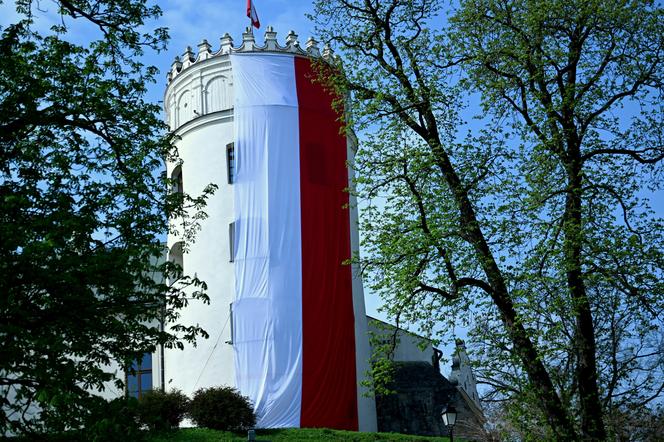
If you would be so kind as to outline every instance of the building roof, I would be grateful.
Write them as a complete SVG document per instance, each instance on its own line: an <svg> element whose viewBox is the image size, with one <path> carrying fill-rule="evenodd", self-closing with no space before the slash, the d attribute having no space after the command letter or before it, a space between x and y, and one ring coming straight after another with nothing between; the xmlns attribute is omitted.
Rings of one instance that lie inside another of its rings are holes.
<svg viewBox="0 0 664 442"><path fill-rule="evenodd" d="M366 315L368 320L379 322L383 325L390 328L395 328L401 331L419 339L426 341L432 345L433 345L433 343L432 339L428 338L427 338L416 333L414 333L408 330L394 325L384 321L376 318L369 315Z"/></svg>

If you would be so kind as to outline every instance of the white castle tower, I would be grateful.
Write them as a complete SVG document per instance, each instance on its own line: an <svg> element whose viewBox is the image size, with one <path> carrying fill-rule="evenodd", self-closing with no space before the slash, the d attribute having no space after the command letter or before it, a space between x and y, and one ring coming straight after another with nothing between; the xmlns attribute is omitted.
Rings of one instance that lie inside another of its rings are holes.
<svg viewBox="0 0 664 442"><path fill-rule="evenodd" d="M188 47L182 59L176 58L169 73L164 102L167 122L180 139L176 142L183 164L167 164L167 173L179 183L176 190L197 196L210 182L220 186L205 210L208 216L194 242L184 254L180 236L168 237L169 259L181 263L186 274L195 274L207 283L211 304L193 303L182 312L183 323L199 323L211 337L183 350L168 350L154 362L155 385L180 389L189 395L199 388L224 385L235 386L255 403L259 427L324 427L376 431L375 404L362 387L370 354L362 283L355 267L341 264L358 250L357 214L352 196L345 192L351 172L346 161L352 161L353 147L339 132L339 123L329 104L331 97L313 80L312 60L329 59L331 50L320 52L312 38L301 48L293 31L288 34L284 46L279 45L272 27L266 28L264 45L258 46L248 29L239 48L226 33L216 53L206 41L199 44L197 55Z"/></svg>

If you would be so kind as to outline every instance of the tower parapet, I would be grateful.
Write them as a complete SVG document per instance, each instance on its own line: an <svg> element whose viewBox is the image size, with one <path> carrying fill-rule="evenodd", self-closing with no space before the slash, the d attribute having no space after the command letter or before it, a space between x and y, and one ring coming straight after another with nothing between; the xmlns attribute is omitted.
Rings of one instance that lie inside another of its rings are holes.
<svg viewBox="0 0 664 442"><path fill-rule="evenodd" d="M257 45L254 35L248 27L242 35L242 42L240 46L235 47L231 36L227 33L220 38L220 48L215 52L206 39L197 45L197 54L189 45L182 55L175 58L167 75L167 86L164 99L166 114L166 121L172 130L177 131L179 135L202 124L231 121L234 96L232 74L229 55L237 53L273 53L288 54L308 58L319 58L331 63L335 56L327 44L321 51L316 40L310 37L302 48L298 40L298 35L292 30L287 34L283 47L277 40L277 34L272 27L268 26L264 35L264 45Z"/></svg>
<svg viewBox="0 0 664 442"><path fill-rule="evenodd" d="M277 33L272 26L268 26L264 35L264 42L262 46L256 44L253 32L248 28L243 32L241 46L233 47L233 39L227 32L221 37L219 50L215 52L211 51L211 46L206 39L198 44L198 51L195 56L190 45L188 46L182 56L176 56L167 75L168 84L189 67L197 63L213 58L231 54L231 53L262 52L287 53L312 58L321 58L330 62L333 58L333 52L329 46L325 44L322 53L318 46L318 42L312 37L307 40L303 49L298 40L298 35L292 30L287 34L284 46L281 46L277 40Z"/></svg>

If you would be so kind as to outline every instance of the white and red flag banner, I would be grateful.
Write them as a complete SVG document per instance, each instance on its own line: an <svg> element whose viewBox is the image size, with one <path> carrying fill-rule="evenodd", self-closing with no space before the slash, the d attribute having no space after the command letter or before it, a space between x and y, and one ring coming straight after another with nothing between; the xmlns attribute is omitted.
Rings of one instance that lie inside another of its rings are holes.
<svg viewBox="0 0 664 442"><path fill-rule="evenodd" d="M260 23L254 4L253 0L247 0L247 7L246 11L247 17L249 17L251 21L252 27L253 25L256 29L260 28Z"/></svg>
<svg viewBox="0 0 664 442"><path fill-rule="evenodd" d="M351 257L349 195L343 190L348 186L347 145L331 106L332 98L320 85L311 83L314 73L309 59L288 54L231 54L234 83L235 104L234 111L237 167L234 188L234 205L236 228L235 269L236 299L233 305L233 338L237 387L254 403L258 427L322 427L358 430L358 379L351 266L341 264Z"/></svg>

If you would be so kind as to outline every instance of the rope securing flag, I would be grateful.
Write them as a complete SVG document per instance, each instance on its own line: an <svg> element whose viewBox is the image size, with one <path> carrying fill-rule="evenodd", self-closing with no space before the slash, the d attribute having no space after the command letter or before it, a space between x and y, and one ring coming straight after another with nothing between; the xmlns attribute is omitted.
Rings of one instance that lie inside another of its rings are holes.
<svg viewBox="0 0 664 442"><path fill-rule="evenodd" d="M251 25L258 29L260 28L260 22L254 4L252 0L247 0L247 17L249 17L251 21Z"/></svg>

